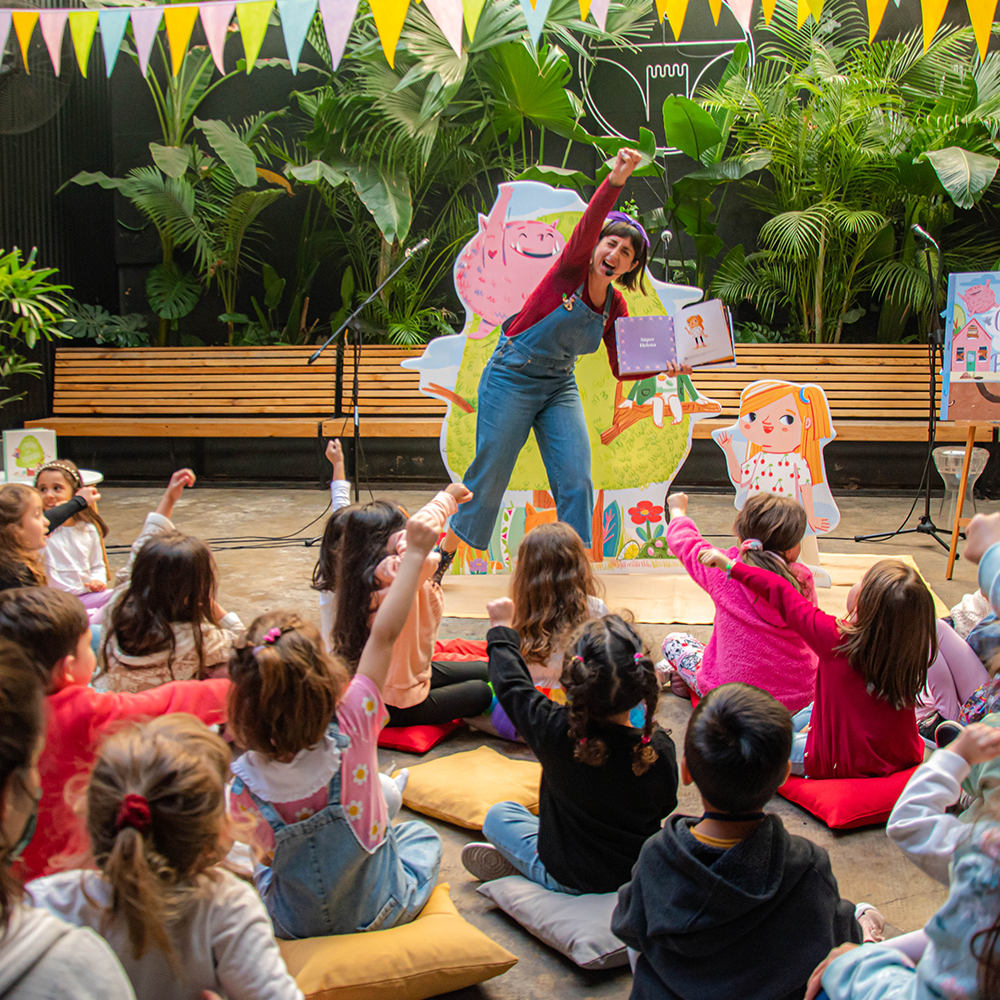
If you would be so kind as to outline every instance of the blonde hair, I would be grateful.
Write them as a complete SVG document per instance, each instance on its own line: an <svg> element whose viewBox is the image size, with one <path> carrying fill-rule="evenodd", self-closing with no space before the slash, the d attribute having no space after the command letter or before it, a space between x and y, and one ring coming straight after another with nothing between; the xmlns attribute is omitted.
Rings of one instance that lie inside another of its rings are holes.
<svg viewBox="0 0 1000 1000"><path fill-rule="evenodd" d="M820 444L821 440L832 437L832 420L823 389L814 384L799 385L777 380L764 380L748 386L741 395L739 416L744 417L748 413L788 396L793 398L802 426L801 444L796 450L807 464L813 485L823 482L823 465ZM761 452L760 445L748 444L747 460ZM810 422L807 427L805 422L808 417Z"/></svg>
<svg viewBox="0 0 1000 1000"><path fill-rule="evenodd" d="M16 483L0 485L0 571L17 577L25 566L37 585L45 586L48 582L40 552L25 548L20 536L20 523L30 510L33 499L42 505L42 495L32 486Z"/></svg>
<svg viewBox="0 0 1000 1000"><path fill-rule="evenodd" d="M108 738L99 751L87 788L86 817L94 861L111 887L111 900L104 913L102 931L114 923L125 924L134 959L140 959L153 947L163 952L176 974L184 975L169 933L189 915L192 905L210 893L215 874L211 869L226 856L222 836L227 823L224 791L229 772L230 752L226 744L195 717L177 713L127 727ZM149 821L135 826L121 819L126 796L140 796L148 806Z"/></svg>

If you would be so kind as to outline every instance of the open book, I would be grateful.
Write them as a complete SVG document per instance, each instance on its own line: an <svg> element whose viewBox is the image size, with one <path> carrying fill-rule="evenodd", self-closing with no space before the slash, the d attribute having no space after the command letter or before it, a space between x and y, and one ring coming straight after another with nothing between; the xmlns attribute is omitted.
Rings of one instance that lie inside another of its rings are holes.
<svg viewBox="0 0 1000 1000"><path fill-rule="evenodd" d="M735 366L734 335L729 311L720 300L715 299L682 308L673 316L620 317L616 322L616 338L620 373L657 373L665 370L669 362L700 368Z"/></svg>

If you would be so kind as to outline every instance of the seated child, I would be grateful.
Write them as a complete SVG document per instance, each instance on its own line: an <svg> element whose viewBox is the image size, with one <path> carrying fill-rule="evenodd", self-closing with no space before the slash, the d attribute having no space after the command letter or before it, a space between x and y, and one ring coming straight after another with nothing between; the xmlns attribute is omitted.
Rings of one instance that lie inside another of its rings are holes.
<svg viewBox="0 0 1000 1000"><path fill-rule="evenodd" d="M117 573L115 593L106 611L102 648L103 664L96 685L101 690L140 692L169 681L224 676L234 641L243 633L243 626L236 613L225 613L216 601L217 582L214 562L207 546L200 540L175 530L170 517L185 487L194 486L195 474L184 468L174 473L156 511L147 515L142 532L132 545L129 565Z"/></svg>
<svg viewBox="0 0 1000 1000"><path fill-rule="evenodd" d="M69 780L88 772L103 736L126 717L155 716L173 712L190 712L209 724L224 721L229 681L176 682L139 694L99 693L89 686L95 664L86 610L76 597L51 587L15 588L0 593L0 636L14 641L29 653L45 680L47 711L46 742L39 764L42 795L39 804L37 833L22 855L18 868L25 878L32 878L55 870L86 850L86 836L64 795Z"/></svg>
<svg viewBox="0 0 1000 1000"><path fill-rule="evenodd" d="M815 962L835 944L862 941L864 929L875 939L884 923L875 909L842 901L826 850L805 839L787 834L779 817L762 811L788 775L792 730L789 712L769 694L740 682L715 687L696 707L687 726L680 769L683 782L696 785L705 810L700 817L675 815L644 844L630 882L622 887L612 921L612 932L639 954L634 969L632 1000L674 1000L679 997L734 998L741 1000L800 1000Z"/></svg>
<svg viewBox="0 0 1000 1000"><path fill-rule="evenodd" d="M491 627L487 636L491 682L506 713L542 765L538 817L516 802L499 802L489 809L482 829L486 842L467 844L462 853L462 864L478 879L487 880L519 873L549 889L575 894L613 892L628 879L644 841L658 830L662 821L676 806L677 778L675 748L669 734L654 723L660 687L656 672L637 633L617 615L586 621L566 649L562 678L568 704L559 705L537 690L522 657L520 636L512 627L514 604L506 597L488 603ZM632 728L629 712L641 702L646 709L643 729Z"/></svg>
<svg viewBox="0 0 1000 1000"><path fill-rule="evenodd" d="M253 875L279 937L288 939L386 929L415 919L434 888L442 855L442 841L435 831L418 820L393 826L378 771L377 739L387 716L381 693L393 654L393 648L410 611L426 559L438 537L436 529L414 517L407 524L408 547L399 560L394 579L375 616L353 679L342 664L325 653L316 627L291 613L275 612L259 617L250 627L245 646L234 651L231 663L230 725L236 739L248 751L233 764L233 806L252 821L251 845L261 860Z"/></svg>
<svg viewBox="0 0 1000 1000"><path fill-rule="evenodd" d="M708 548L698 556L703 564L723 571L759 598L768 602L787 624L811 646L819 658L814 703L793 718L792 773L818 778L880 777L913 767L922 761L924 746L916 726L915 700L926 683L929 664L938 654L933 597L917 571L899 560L881 560L868 571L855 592L857 603L844 622L816 608L783 578L736 560L716 549Z"/></svg>
<svg viewBox="0 0 1000 1000"><path fill-rule="evenodd" d="M711 596L715 605L714 629L706 646L685 633L670 633L663 641L663 652L669 668L676 673L670 684L674 693L688 697L684 685L703 695L723 682L744 681L771 693L794 714L813 702L818 656L805 640L778 613L735 579L712 572L699 562L699 554L713 547L700 534L693 520L686 516L688 497L680 492L667 497L671 517L666 536L670 551L679 558L694 581ZM728 550L728 557L770 572L773 576L787 581L809 604L817 603L811 570L796 561L807 524L805 509L791 498L766 493L750 498L738 514L733 530L740 544Z"/></svg>
<svg viewBox="0 0 1000 1000"><path fill-rule="evenodd" d="M1000 849L1000 816L995 798L979 805L970 822L948 814L947 809L959 800L961 781L968 776L971 767L1000 757L1000 729L974 724L965 729L947 748L940 749L913 774L891 814L888 827L889 836L920 869L950 887L947 900L922 931L905 938L923 937L923 949L902 951L896 938L879 946L835 948L814 973L811 995L816 995L821 984L830 1000L865 1000L925 997L993 998L1000 988L1000 954L997 949L1000 921L997 856Z"/></svg>
<svg viewBox="0 0 1000 1000"><path fill-rule="evenodd" d="M266 911L253 887L220 866L232 842L224 800L231 753L225 743L190 715L177 714L133 725L110 736L99 749L88 785L85 805L94 869L64 871L31 882L30 893L36 904L77 926L91 928L104 937L125 969L138 1000L188 1000L210 990L232 998L263 1000L301 1000L302 994L284 966Z"/></svg>

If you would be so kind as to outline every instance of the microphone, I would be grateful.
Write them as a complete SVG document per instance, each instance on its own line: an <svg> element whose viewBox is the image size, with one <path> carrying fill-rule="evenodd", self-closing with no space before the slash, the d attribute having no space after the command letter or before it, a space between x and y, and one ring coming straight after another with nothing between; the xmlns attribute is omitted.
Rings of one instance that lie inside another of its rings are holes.
<svg viewBox="0 0 1000 1000"><path fill-rule="evenodd" d="M661 232L661 239L664 244L669 244L673 237L672 230L666 229Z"/></svg>
<svg viewBox="0 0 1000 1000"><path fill-rule="evenodd" d="M910 228L915 237L923 242L925 246L930 245L939 250L938 244L930 234L918 224L912 224Z"/></svg>
<svg viewBox="0 0 1000 1000"><path fill-rule="evenodd" d="M424 238L414 246L404 252L404 256L407 258L420 251L424 248L429 245L429 238Z"/></svg>

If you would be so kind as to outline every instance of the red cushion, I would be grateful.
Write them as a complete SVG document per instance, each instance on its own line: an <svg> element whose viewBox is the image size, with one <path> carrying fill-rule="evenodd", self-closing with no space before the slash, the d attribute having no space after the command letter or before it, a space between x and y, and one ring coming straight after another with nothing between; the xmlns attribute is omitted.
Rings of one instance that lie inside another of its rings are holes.
<svg viewBox="0 0 1000 1000"><path fill-rule="evenodd" d="M912 768L883 777L869 778L829 779L821 780L792 776L777 790L780 795L816 816L832 829L848 829L868 825L885 823L908 781L917 768Z"/></svg>
<svg viewBox="0 0 1000 1000"><path fill-rule="evenodd" d="M693 688L689 688L692 710L697 706L700 700L700 696L698 694Z"/></svg>
<svg viewBox="0 0 1000 1000"><path fill-rule="evenodd" d="M446 641L436 641L434 650L433 659L441 662L452 661L464 661L475 662L488 660L486 640L453 639Z"/></svg>
<svg viewBox="0 0 1000 1000"><path fill-rule="evenodd" d="M402 727L385 727L377 738L379 748L397 750L419 754L424 754L442 741L460 725L459 719L451 722L438 725L425 725Z"/></svg>

